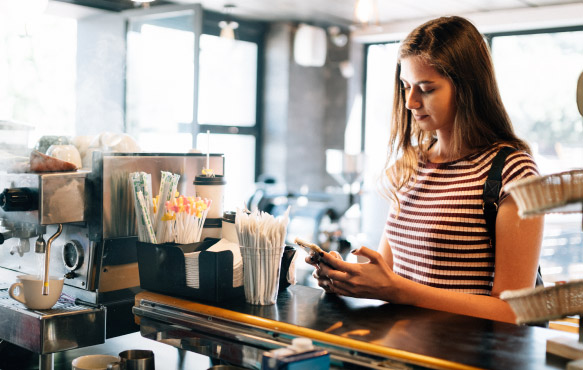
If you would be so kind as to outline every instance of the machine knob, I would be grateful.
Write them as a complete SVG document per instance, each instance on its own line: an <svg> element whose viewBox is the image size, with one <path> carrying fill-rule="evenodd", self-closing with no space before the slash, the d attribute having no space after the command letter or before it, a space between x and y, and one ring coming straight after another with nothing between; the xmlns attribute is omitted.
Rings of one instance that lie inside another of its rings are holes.
<svg viewBox="0 0 583 370"><path fill-rule="evenodd" d="M6 188L0 195L0 206L5 212L18 211L32 211L38 209L38 192L30 188Z"/></svg>
<svg viewBox="0 0 583 370"><path fill-rule="evenodd" d="M66 269L70 272L72 272L78 269L83 265L84 259L84 254L83 245L79 241L75 240L70 240L63 246L62 253L62 259ZM75 275L71 276L74 277Z"/></svg>

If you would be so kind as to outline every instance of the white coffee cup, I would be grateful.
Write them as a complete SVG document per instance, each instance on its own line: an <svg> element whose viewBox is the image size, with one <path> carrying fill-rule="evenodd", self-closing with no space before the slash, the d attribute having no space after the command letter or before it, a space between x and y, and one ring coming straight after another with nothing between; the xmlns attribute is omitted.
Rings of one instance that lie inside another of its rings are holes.
<svg viewBox="0 0 583 370"><path fill-rule="evenodd" d="M81 158L80 154L77 148L73 145L51 145L47 150L46 154L52 157L68 162L75 164L77 168L81 168L83 164Z"/></svg>
<svg viewBox="0 0 583 370"><path fill-rule="evenodd" d="M217 175L213 177L201 176L196 176L194 182L196 196L202 198L211 199L212 201L210 208L206 217L214 219L221 219L223 215L224 191L226 182L223 175Z"/></svg>
<svg viewBox="0 0 583 370"><path fill-rule="evenodd" d="M65 278L52 276L49 279L49 295L43 295L42 292L43 280L37 276L31 275L19 275L17 277L18 281L10 286L9 293L10 297L23 304L28 308L40 310L49 309L53 307L61 295Z"/></svg>
<svg viewBox="0 0 583 370"><path fill-rule="evenodd" d="M107 370L108 366L113 363L119 362L121 360L119 356L105 355L101 355L90 355L82 356L77 358L72 361L72 370Z"/></svg>

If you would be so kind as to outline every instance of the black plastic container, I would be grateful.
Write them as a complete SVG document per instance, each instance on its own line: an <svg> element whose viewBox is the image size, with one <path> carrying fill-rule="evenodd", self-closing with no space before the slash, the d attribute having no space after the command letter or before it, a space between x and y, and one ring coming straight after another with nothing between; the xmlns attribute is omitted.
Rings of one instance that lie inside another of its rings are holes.
<svg viewBox="0 0 583 370"><path fill-rule="evenodd" d="M281 268L280 272L279 285L279 290L285 289L291 285L287 278L288 272L292 261L297 250L292 246L286 244L282 257Z"/></svg>
<svg viewBox="0 0 583 370"><path fill-rule="evenodd" d="M137 254L140 283L141 288L146 290L164 294L211 302L219 302L237 299L244 299L244 286L233 288L233 255L231 251L210 252L206 251L220 239L207 239L202 242L182 245L173 243L155 244L137 242ZM192 288L186 285L184 253L200 251L199 260L199 289Z"/></svg>

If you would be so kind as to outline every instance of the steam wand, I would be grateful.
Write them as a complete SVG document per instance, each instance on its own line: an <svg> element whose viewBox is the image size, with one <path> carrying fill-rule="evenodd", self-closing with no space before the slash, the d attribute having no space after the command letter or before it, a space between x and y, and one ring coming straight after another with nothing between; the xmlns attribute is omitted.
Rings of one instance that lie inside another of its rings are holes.
<svg viewBox="0 0 583 370"><path fill-rule="evenodd" d="M57 232L49 238L46 247L45 256L44 273L42 291L42 295L49 295L49 272L50 252L52 243L62 232L63 228L62 224L59 224Z"/></svg>

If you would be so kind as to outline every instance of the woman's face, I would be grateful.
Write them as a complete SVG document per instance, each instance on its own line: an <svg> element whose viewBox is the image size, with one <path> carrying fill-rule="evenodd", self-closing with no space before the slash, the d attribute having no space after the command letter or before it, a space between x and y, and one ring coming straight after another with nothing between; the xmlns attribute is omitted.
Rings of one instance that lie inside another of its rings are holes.
<svg viewBox="0 0 583 370"><path fill-rule="evenodd" d="M454 87L451 81L439 74L435 68L431 66L419 57L408 57L401 60L401 66L400 77L405 94L406 104L406 108L410 110L414 118L422 130L427 131L442 131L442 133L451 132L456 112L454 96Z"/></svg>

